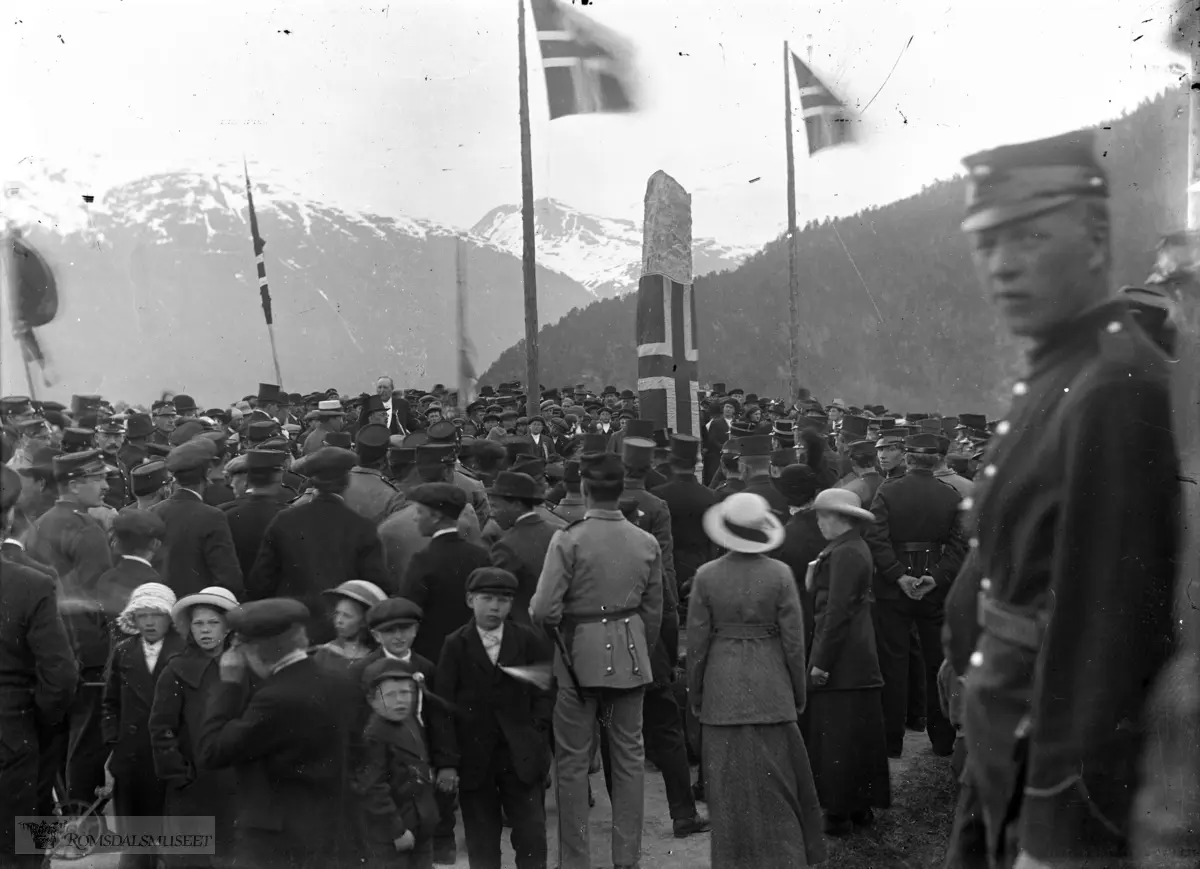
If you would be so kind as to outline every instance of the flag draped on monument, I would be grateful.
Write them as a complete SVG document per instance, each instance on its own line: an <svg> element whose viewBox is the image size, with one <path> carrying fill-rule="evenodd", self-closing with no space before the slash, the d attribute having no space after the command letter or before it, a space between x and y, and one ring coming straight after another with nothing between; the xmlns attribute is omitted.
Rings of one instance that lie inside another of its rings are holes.
<svg viewBox="0 0 1200 869"><path fill-rule="evenodd" d="M695 303L692 282L692 233L690 196L677 181L659 169L649 180L646 193L642 269L637 298L636 332L638 359L638 388L642 419L654 420L657 428L667 428L677 433L699 436L698 373Z"/></svg>

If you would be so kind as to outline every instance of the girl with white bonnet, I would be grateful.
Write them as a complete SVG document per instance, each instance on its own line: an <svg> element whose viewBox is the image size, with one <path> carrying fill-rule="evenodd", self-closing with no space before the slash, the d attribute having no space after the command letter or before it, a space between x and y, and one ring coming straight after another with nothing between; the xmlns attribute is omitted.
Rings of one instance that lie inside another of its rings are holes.
<svg viewBox="0 0 1200 869"><path fill-rule="evenodd" d="M197 744L210 696L219 684L219 658L231 643L226 615L239 604L228 588L212 586L178 600L171 612L178 632L186 639L183 651L169 662L157 682L149 723L155 773L165 784L165 833L174 834L210 833L208 829L190 829L184 818L194 817L215 818L216 859L202 855L178 856L176 865L202 867L218 865L232 850L236 777L232 770L202 770L197 767Z"/></svg>
<svg viewBox="0 0 1200 869"><path fill-rule="evenodd" d="M863 527L874 520L873 514L862 507L858 494L848 489L825 489L811 503L822 535L828 543L808 568L804 583L813 603L814 626L808 653L810 680L806 740L818 793L826 816L826 834L845 835L873 822L873 809L890 806L890 784L882 701L883 678L879 667L871 615L873 563L870 550L861 535Z"/></svg>
<svg viewBox="0 0 1200 869"><path fill-rule="evenodd" d="M184 641L172 627L172 610L176 603L175 593L162 583L148 582L135 588L116 622L126 637L116 642L109 663L102 705L102 728L106 745L112 747L108 767L114 780L113 801L116 816L150 818L162 815L165 789L155 774L148 723L157 682L171 660L184 649ZM152 854L122 854L121 869L155 866L156 856ZM160 832L148 828L136 832L150 834Z"/></svg>
<svg viewBox="0 0 1200 869"><path fill-rule="evenodd" d="M699 568L694 578L688 609L689 698L702 729L702 761L712 828L711 869L793 869L822 862L826 857L820 808L798 719L805 706L807 673L803 623L797 583L789 566L767 555L784 543L785 531L763 496L738 491L707 510L702 523L708 537L728 554Z"/></svg>

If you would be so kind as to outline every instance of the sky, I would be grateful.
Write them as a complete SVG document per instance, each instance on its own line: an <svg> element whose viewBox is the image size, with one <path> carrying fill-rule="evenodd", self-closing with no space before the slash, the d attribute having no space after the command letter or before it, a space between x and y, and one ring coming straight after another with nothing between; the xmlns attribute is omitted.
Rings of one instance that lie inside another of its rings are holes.
<svg viewBox="0 0 1200 869"><path fill-rule="evenodd" d="M957 172L961 156L981 148L1050 135L1109 118L1179 81L1164 39L1173 0L826 0L597 0L582 11L630 38L637 55L641 112L548 120L541 68L529 12L534 195L553 197L586 212L640 221L646 179L661 167L693 193L694 234L737 244L764 244L786 225L782 41L804 54L811 41L814 70L853 108L859 144L808 157L797 120L797 204L800 223L892 201ZM268 3L239 0L137 0L93 2L9 0L0 29L0 72L9 84L0 147L0 182L22 177L22 166L60 167L98 189L158 171L239 164L244 153L257 180L280 180L305 196L350 208L469 227L494 206L520 201L517 69L517 0L374 0L374 5L327 0Z"/></svg>

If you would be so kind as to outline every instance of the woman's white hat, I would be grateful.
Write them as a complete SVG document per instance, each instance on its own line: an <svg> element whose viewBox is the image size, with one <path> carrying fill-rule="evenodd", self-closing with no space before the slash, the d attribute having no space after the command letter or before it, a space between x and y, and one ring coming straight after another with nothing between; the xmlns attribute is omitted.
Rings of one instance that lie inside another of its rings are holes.
<svg viewBox="0 0 1200 869"><path fill-rule="evenodd" d="M204 588L200 592L186 596L178 601L172 609L170 614L177 623L185 616L190 608L199 605L207 606L220 610L229 611L238 607L239 603L233 593L224 587L214 586Z"/></svg>
<svg viewBox="0 0 1200 869"><path fill-rule="evenodd" d="M763 497L749 492L737 492L705 511L703 519L703 527L710 540L722 548L741 553L751 554L767 552L776 548L784 541L785 533L782 525L772 512L768 503Z"/></svg>
<svg viewBox="0 0 1200 869"><path fill-rule="evenodd" d="M874 515L869 510L863 509L860 497L851 490L839 488L829 488L818 493L811 506L812 510L836 513L862 520L874 520Z"/></svg>
<svg viewBox="0 0 1200 869"><path fill-rule="evenodd" d="M172 589L162 583L148 582L137 586L132 592L128 602L118 617L118 626L127 634L137 634L138 630L134 621L134 615L140 610L170 615L177 600Z"/></svg>
<svg viewBox="0 0 1200 869"><path fill-rule="evenodd" d="M386 599L387 595L378 585L364 580L349 580L332 589L324 590L321 594L344 597L353 600L369 608Z"/></svg>

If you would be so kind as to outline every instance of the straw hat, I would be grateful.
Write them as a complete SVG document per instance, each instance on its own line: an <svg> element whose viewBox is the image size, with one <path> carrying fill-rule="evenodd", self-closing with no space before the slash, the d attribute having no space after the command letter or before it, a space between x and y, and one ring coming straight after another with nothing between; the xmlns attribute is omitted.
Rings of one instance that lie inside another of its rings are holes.
<svg viewBox="0 0 1200 869"><path fill-rule="evenodd" d="M818 493L812 504L812 510L835 513L862 520L874 520L874 514L862 508L860 497L852 490L837 488L829 488Z"/></svg>
<svg viewBox="0 0 1200 869"><path fill-rule="evenodd" d="M349 580L332 589L323 590L322 594L339 597L343 597L358 602L368 609L387 598L387 594L376 584L363 580Z"/></svg>
<svg viewBox="0 0 1200 869"><path fill-rule="evenodd" d="M708 537L717 545L725 549L746 554L763 553L777 548L784 541L785 533L782 525L772 512L767 501L759 495L747 492L737 492L705 511L702 524Z"/></svg>
<svg viewBox="0 0 1200 869"><path fill-rule="evenodd" d="M172 619L179 623L192 607L202 605L227 612L238 607L239 603L233 593L224 587L214 586L204 588L200 592L186 596L178 601L171 610Z"/></svg>

